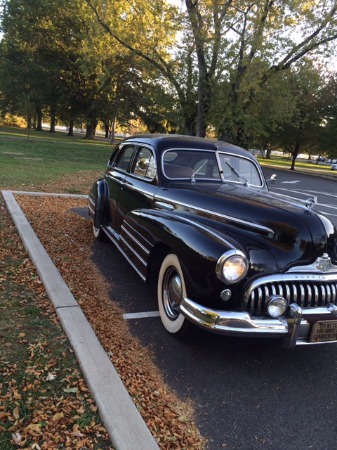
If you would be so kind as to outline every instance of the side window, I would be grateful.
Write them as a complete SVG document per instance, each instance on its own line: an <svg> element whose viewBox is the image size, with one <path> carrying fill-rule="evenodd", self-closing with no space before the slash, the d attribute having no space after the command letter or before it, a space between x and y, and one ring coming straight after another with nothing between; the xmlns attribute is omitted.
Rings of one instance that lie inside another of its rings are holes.
<svg viewBox="0 0 337 450"><path fill-rule="evenodd" d="M156 168L156 164L153 152L149 148L141 147L138 151L132 171L132 173L140 177L143 177L147 179L151 180L155 178L157 172Z"/></svg>
<svg viewBox="0 0 337 450"><path fill-rule="evenodd" d="M116 164L115 167L125 171L128 169L134 150L134 145L125 145L121 150L117 158Z"/></svg>
<svg viewBox="0 0 337 450"><path fill-rule="evenodd" d="M119 144L114 144L113 147L112 154L108 162L108 166L112 166L113 165L116 158L116 156L118 153Z"/></svg>

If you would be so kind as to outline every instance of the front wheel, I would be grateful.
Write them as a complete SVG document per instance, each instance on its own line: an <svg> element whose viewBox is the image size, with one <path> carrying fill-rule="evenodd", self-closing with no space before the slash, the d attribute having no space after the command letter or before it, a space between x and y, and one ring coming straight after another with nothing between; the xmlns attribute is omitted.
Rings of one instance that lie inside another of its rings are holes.
<svg viewBox="0 0 337 450"><path fill-rule="evenodd" d="M170 333L178 337L182 337L188 331L190 324L180 312L179 306L182 300L186 295L185 282L179 261L176 255L172 254L168 254L163 261L159 273L157 287L157 293L159 312L161 320L166 330Z"/></svg>

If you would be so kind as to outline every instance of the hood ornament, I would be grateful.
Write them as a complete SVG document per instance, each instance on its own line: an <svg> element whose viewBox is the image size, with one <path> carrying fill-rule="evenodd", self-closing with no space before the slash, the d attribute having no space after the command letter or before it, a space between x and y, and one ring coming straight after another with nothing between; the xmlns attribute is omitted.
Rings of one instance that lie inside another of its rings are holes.
<svg viewBox="0 0 337 450"><path fill-rule="evenodd" d="M311 211L316 202L316 199L314 197L310 197L312 198L308 198L305 202L305 205L309 211Z"/></svg>
<svg viewBox="0 0 337 450"><path fill-rule="evenodd" d="M332 265L331 263L331 259L327 253L324 253L322 256L317 258L315 264L317 269L323 272L328 272L330 269Z"/></svg>

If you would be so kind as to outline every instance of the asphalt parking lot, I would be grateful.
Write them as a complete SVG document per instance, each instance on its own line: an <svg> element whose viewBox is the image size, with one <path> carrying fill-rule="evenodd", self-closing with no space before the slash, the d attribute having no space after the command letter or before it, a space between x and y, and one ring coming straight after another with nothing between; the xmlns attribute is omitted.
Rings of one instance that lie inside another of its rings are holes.
<svg viewBox="0 0 337 450"><path fill-rule="evenodd" d="M151 349L168 385L183 399L190 399L194 404L197 422L204 436L209 437L209 449L285 449L323 449L336 449L337 429L334 418L337 404L337 391L334 386L337 367L337 345L298 347L292 350L284 350L278 341L253 340L223 337L210 334L197 329L184 341L180 341L168 334L163 328L158 317L148 317L129 320L130 329L143 344ZM112 286L111 295L127 313L140 313L157 310L154 291L141 281L111 244L95 242L93 259Z"/></svg>

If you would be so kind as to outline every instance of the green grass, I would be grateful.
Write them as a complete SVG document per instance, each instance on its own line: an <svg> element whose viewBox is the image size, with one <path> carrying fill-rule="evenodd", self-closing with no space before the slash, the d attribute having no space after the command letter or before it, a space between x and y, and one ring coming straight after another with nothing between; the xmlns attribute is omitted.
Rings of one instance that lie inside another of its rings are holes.
<svg viewBox="0 0 337 450"><path fill-rule="evenodd" d="M297 160L295 165L295 169L303 169L313 171L317 171L327 173L332 173L330 164L324 165L326 164L316 164L316 161ZM291 164L291 159L287 157L273 156L272 155L271 159L258 158L259 163L263 166L267 166L271 165L280 167L281 168L289 168L290 170Z"/></svg>
<svg viewBox="0 0 337 450"><path fill-rule="evenodd" d="M81 172L103 172L112 150L112 146L109 140L98 136L94 141L84 140L84 134L78 134L73 137L69 137L64 133L60 132L52 133L48 131L38 131L16 128L0 127L0 189L18 189L45 184L66 175L77 174ZM332 174L330 166L302 160L296 160L295 170L313 170ZM281 168L291 168L291 158L272 156L271 160L259 159L261 166L270 165L277 166ZM76 192L76 189L69 186L68 192Z"/></svg>
<svg viewBox="0 0 337 450"><path fill-rule="evenodd" d="M0 188L12 188L18 186L43 183L61 176L83 171L90 172L104 169L111 153L112 147L108 140L100 139L89 141L85 140L83 136L69 137L62 133L50 133L46 131L38 132L31 132L28 138L26 130L11 128L0 128Z"/></svg>

